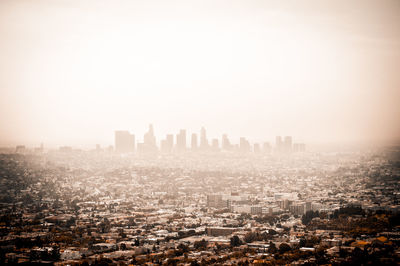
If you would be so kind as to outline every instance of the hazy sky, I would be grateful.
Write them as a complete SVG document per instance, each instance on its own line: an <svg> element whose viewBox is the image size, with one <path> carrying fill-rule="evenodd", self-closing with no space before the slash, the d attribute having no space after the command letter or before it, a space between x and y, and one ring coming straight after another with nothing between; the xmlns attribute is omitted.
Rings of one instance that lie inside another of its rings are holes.
<svg viewBox="0 0 400 266"><path fill-rule="evenodd" d="M226 132L235 143L238 137L245 136L254 141L266 140L273 141L275 135L293 135L294 141L313 142L355 142L400 143L400 1L300 0L189 1L145 0L128 1L36 0L0 0L0 145L52 145L113 144L113 130L126 129L134 133L140 141L149 123L153 123L158 137L185 128L191 133L205 126L210 137L219 137Z"/></svg>

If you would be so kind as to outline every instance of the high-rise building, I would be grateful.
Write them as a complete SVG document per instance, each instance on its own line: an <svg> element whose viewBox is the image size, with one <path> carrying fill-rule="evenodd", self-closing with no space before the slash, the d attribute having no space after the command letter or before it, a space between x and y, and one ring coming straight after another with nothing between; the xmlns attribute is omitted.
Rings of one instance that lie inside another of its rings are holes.
<svg viewBox="0 0 400 266"><path fill-rule="evenodd" d="M246 138L242 137L240 139L239 148L241 152L249 152L250 150L250 145L248 141L247 142Z"/></svg>
<svg viewBox="0 0 400 266"><path fill-rule="evenodd" d="M282 152L283 148L283 146L282 137L280 136L276 136L276 141L275 150L278 152Z"/></svg>
<svg viewBox="0 0 400 266"><path fill-rule="evenodd" d="M167 146L170 152L173 150L174 144L174 138L173 134L169 134L166 136Z"/></svg>
<svg viewBox="0 0 400 266"><path fill-rule="evenodd" d="M200 145L200 149L203 150L207 150L209 148L209 144L206 136L206 131L204 127L201 128Z"/></svg>
<svg viewBox="0 0 400 266"><path fill-rule="evenodd" d="M96 144L96 152L100 152L102 149L101 150L101 145L100 144Z"/></svg>
<svg viewBox="0 0 400 266"><path fill-rule="evenodd" d="M166 139L162 139L160 143L160 151L164 153L168 153L167 142L167 140Z"/></svg>
<svg viewBox="0 0 400 266"><path fill-rule="evenodd" d="M219 143L218 139L212 139L212 150L214 151L218 151L219 149Z"/></svg>
<svg viewBox="0 0 400 266"><path fill-rule="evenodd" d="M292 137L290 136L286 136L284 140L284 150L286 153L290 153L292 150Z"/></svg>
<svg viewBox="0 0 400 266"><path fill-rule="evenodd" d="M260 144L256 143L253 145L253 149L254 153L260 153L261 151Z"/></svg>
<svg viewBox="0 0 400 266"><path fill-rule="evenodd" d="M305 150L305 144L303 143L294 143L293 146L293 152L304 152Z"/></svg>
<svg viewBox="0 0 400 266"><path fill-rule="evenodd" d="M182 129L181 129L179 134L177 134L176 150L179 152L185 151L186 149L186 130Z"/></svg>
<svg viewBox="0 0 400 266"><path fill-rule="evenodd" d="M161 141L161 151L165 153L171 153L173 149L174 142L173 139L173 135L171 134L167 134L165 139Z"/></svg>
<svg viewBox="0 0 400 266"><path fill-rule="evenodd" d="M153 152L157 151L156 139L154 133L153 125L151 123L149 126L149 130L144 135L143 150L145 152Z"/></svg>
<svg viewBox="0 0 400 266"><path fill-rule="evenodd" d="M271 146L269 142L264 142L263 147L263 152L265 153L269 153L267 154L271 153Z"/></svg>
<svg viewBox="0 0 400 266"><path fill-rule="evenodd" d="M129 133L129 131L115 131L115 151L119 153L126 153L133 152L135 148L135 137L134 135Z"/></svg>
<svg viewBox="0 0 400 266"><path fill-rule="evenodd" d="M222 139L222 149L225 150L231 150L232 148L232 146L228 138L227 134L223 134Z"/></svg>
<svg viewBox="0 0 400 266"><path fill-rule="evenodd" d="M196 151L198 149L197 134L195 133L193 133L191 137L191 149L192 151Z"/></svg>

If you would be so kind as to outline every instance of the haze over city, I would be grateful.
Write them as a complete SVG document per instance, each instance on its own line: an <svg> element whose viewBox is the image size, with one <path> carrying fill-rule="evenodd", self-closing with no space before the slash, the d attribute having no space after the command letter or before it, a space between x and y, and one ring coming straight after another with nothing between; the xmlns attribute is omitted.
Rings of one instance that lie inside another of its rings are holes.
<svg viewBox="0 0 400 266"><path fill-rule="evenodd" d="M57 266L138 265L193 266L218 265L260 266L265 265L400 265L400 0L22 0L0 0L0 265L53 265Z"/></svg>
<svg viewBox="0 0 400 266"><path fill-rule="evenodd" d="M168 134L177 134L181 128L198 133L201 127L206 126L209 137L218 138L225 133L238 142L240 136L255 141L274 141L276 135L291 135L308 144L349 143L377 145L399 144L400 130L400 77L397 72L400 67L400 5L399 1L206 1L37 1L16 1L2 0L0 4L0 146L35 145L42 143L49 147L64 145L92 147L96 144L113 145L114 130L131 130L140 141L149 123L154 123L157 140Z"/></svg>

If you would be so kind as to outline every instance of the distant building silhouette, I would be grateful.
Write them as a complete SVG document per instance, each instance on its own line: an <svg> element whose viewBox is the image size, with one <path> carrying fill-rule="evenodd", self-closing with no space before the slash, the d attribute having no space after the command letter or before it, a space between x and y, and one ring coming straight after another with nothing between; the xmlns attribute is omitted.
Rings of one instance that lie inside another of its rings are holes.
<svg viewBox="0 0 400 266"><path fill-rule="evenodd" d="M232 150L232 146L228 138L227 134L223 134L222 139L222 149L225 150Z"/></svg>
<svg viewBox="0 0 400 266"><path fill-rule="evenodd" d="M161 151L165 153L171 153L173 149L174 144L173 135L171 134L167 134L166 137L166 139L161 141Z"/></svg>
<svg viewBox="0 0 400 266"><path fill-rule="evenodd" d="M214 151L218 151L219 149L219 143L218 139L213 139L212 142L212 150Z"/></svg>
<svg viewBox="0 0 400 266"><path fill-rule="evenodd" d="M276 136L275 151L279 153L283 151L283 146L282 137L280 136Z"/></svg>
<svg viewBox="0 0 400 266"><path fill-rule="evenodd" d="M196 151L198 148L197 134L195 133L193 133L191 137L191 149L192 151Z"/></svg>
<svg viewBox="0 0 400 266"><path fill-rule="evenodd" d="M115 131L115 151L119 153L124 153L133 152L135 148L135 137L134 135L129 133L129 131Z"/></svg>
<svg viewBox="0 0 400 266"><path fill-rule="evenodd" d="M286 136L284 140L284 152L288 153L292 152L292 137L290 136Z"/></svg>
<svg viewBox="0 0 400 266"><path fill-rule="evenodd" d="M272 148L271 147L270 143L268 142L264 142L263 147L263 152L265 153L269 153L267 154L271 153Z"/></svg>
<svg viewBox="0 0 400 266"><path fill-rule="evenodd" d="M305 150L305 144L303 143L296 143L294 144L293 145L293 152L304 152Z"/></svg>
<svg viewBox="0 0 400 266"><path fill-rule="evenodd" d="M240 139L239 148L241 152L250 152L251 149L250 146L249 142L245 139L247 138L241 137Z"/></svg>
<svg viewBox="0 0 400 266"><path fill-rule="evenodd" d="M281 136L277 136L276 139L276 143L275 152L280 153L287 153L285 154L291 153L293 149L292 138L291 136L285 136L284 141L282 141L282 137Z"/></svg>
<svg viewBox="0 0 400 266"><path fill-rule="evenodd" d="M260 144L256 143L253 145L253 149L254 153L260 153L261 151Z"/></svg>
<svg viewBox="0 0 400 266"><path fill-rule="evenodd" d="M206 131L204 127L201 128L200 145L200 149L203 150L207 150L209 148L209 144L206 136Z"/></svg>
<svg viewBox="0 0 400 266"><path fill-rule="evenodd" d="M154 133L153 125L151 123L149 126L149 131L144 134L144 138L143 147L141 148L143 152L153 152L157 151L156 139Z"/></svg>
<svg viewBox="0 0 400 266"><path fill-rule="evenodd" d="M186 149L186 130L182 129L181 129L179 134L177 134L176 150L179 152L185 151Z"/></svg>
<svg viewBox="0 0 400 266"><path fill-rule="evenodd" d="M66 152L66 153L74 151L73 150L71 146L61 146L60 148L59 146L59 151L62 152Z"/></svg>

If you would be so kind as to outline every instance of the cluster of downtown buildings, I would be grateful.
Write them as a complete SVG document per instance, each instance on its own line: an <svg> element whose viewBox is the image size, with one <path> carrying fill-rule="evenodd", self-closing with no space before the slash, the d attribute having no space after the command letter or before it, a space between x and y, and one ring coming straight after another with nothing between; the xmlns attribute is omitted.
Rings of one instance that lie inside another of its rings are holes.
<svg viewBox="0 0 400 266"><path fill-rule="evenodd" d="M144 135L143 141L136 144L135 135L130 133L129 131L115 131L115 151L119 153L128 153L137 151L139 153L150 153L160 151L163 153L182 152L190 151L195 152L220 151L234 151L243 152L266 153L270 153L273 151L277 153L305 152L305 144L301 143L292 143L292 136L286 136L283 140L281 136L276 137L275 149L273 150L269 142L251 144L246 138L241 137L238 144L233 144L228 137L227 134L223 134L221 141L219 139L215 138L209 141L206 134L206 129L202 126L200 133L200 137L195 133L191 134L190 145L187 139L187 133L185 129L181 129L179 133L175 136L172 134L167 134L165 139L161 140L160 147L158 147L153 127L151 124L148 131Z"/></svg>

